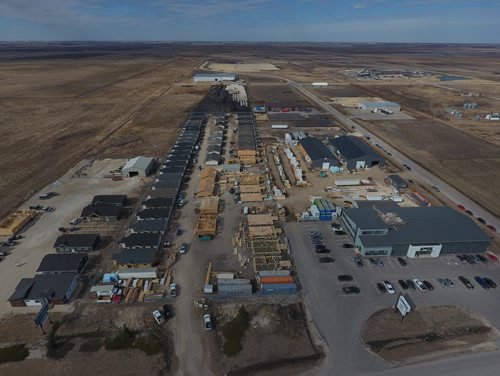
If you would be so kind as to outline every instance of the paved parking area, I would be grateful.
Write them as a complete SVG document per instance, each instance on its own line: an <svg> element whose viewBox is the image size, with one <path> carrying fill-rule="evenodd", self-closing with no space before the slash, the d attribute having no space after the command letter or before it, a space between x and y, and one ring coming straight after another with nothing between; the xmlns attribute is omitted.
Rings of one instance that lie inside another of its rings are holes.
<svg viewBox="0 0 500 376"><path fill-rule="evenodd" d="M314 223L285 223L285 230L290 241L292 256L295 262L302 293L313 323L328 347L327 358L321 370L315 370L316 374L326 374L347 375L377 372L389 369L391 365L366 351L361 341L362 328L366 319L376 311L393 306L397 295L389 295L378 290L376 283L387 279L392 283L397 293L401 290L397 282L400 279L417 279L430 281L434 287L434 291L424 292L417 290L407 292L418 306L447 305L461 305L479 313L499 329L500 325L500 288L484 290L473 280L476 275L489 277L499 284L500 280L500 264L494 263L469 265L460 263L455 256L445 256L434 259L405 259L408 266L402 267L395 258L384 257L384 266L373 266L363 257L364 267L356 267L352 260L354 253L353 249L342 248L342 244L350 242L346 235L335 235L328 223L318 222ZM332 251L328 256L335 258L335 263L321 264L318 257L327 255L316 253L307 233L312 230L318 230L322 233L325 245ZM361 291L359 295L345 295L342 290L342 286L358 286ZM438 283L437 278L450 278L455 284L455 288L444 288ZM467 277L476 288L469 290L456 278L461 275ZM355 279L351 282L339 282L337 276L341 274L350 274Z"/></svg>

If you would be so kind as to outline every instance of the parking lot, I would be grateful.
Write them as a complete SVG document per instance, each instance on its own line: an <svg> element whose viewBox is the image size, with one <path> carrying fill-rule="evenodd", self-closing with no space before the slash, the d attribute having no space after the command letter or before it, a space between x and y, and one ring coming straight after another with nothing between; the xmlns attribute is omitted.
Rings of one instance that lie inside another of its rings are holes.
<svg viewBox="0 0 500 376"><path fill-rule="evenodd" d="M365 321L376 311L394 306L397 295L401 290L397 280L415 279L426 280L432 283L434 290L425 292L418 290L406 291L417 306L450 305L461 305L479 313L497 327L500 327L500 288L483 290L474 279L474 275L486 276L499 283L500 263L474 264L462 263L453 255L430 259L405 259L408 265L402 266L395 257L383 257L384 266L373 266L367 258L363 258L364 267L357 267L353 261L354 254L353 248L343 248L343 243L351 243L346 235L335 235L329 222L310 223L285 223L285 229L290 241L292 254L298 273L302 293L309 311L312 322L328 347L327 356L328 367L324 367L341 375L376 372L386 369L391 365L366 351L360 338ZM329 255L316 253L308 232L316 230L322 234L324 244L330 251ZM391 295L379 290L377 283L385 280L390 281L397 294ZM462 275L469 279L474 286L472 290L467 289L457 278ZM360 294L345 294L342 288L347 286L357 286L360 290ZM436 278L449 278L454 282L455 287L443 287ZM342 274L352 275L354 281L340 282L337 276ZM319 257L329 256L336 260L332 263L319 263Z"/></svg>

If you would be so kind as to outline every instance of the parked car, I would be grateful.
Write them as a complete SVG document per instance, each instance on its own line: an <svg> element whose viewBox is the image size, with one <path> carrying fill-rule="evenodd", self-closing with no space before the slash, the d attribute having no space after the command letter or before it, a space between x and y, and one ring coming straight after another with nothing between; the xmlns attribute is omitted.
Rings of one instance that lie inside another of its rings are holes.
<svg viewBox="0 0 500 376"><path fill-rule="evenodd" d="M57 193L55 192L49 192L39 195L39 199L44 200L50 199L51 198L57 195Z"/></svg>
<svg viewBox="0 0 500 376"><path fill-rule="evenodd" d="M434 290L434 286L428 281L427 280L423 280L422 283L426 286L429 291L430 291Z"/></svg>
<svg viewBox="0 0 500 376"><path fill-rule="evenodd" d="M479 217L477 217L478 222L479 222L484 225L486 224L486 222L483 218Z"/></svg>
<svg viewBox="0 0 500 376"><path fill-rule="evenodd" d="M180 254L185 254L187 251L187 245L184 241L180 246L179 251Z"/></svg>
<svg viewBox="0 0 500 376"><path fill-rule="evenodd" d="M350 275L340 275L336 278L338 278L338 280L343 282L348 281L352 281L353 279L354 278Z"/></svg>
<svg viewBox="0 0 500 376"><path fill-rule="evenodd" d="M159 310L154 310L152 314L157 323L160 325L164 323L165 323L165 319L162 314Z"/></svg>
<svg viewBox="0 0 500 376"><path fill-rule="evenodd" d="M203 321L205 330L207 331L211 331L213 328L211 317L211 315L209 314L205 314L203 317Z"/></svg>
<svg viewBox="0 0 500 376"><path fill-rule="evenodd" d="M400 285L403 290L408 290L409 287L407 283L405 282L407 281L402 280L398 280L399 285Z"/></svg>
<svg viewBox="0 0 500 376"><path fill-rule="evenodd" d="M448 287L448 286L444 278L439 278L437 279L438 281L442 286L442 287L446 287L444 288Z"/></svg>
<svg viewBox="0 0 500 376"><path fill-rule="evenodd" d="M494 262L498 262L499 261L498 257L494 254L490 252L487 252L486 254L490 260Z"/></svg>
<svg viewBox="0 0 500 376"><path fill-rule="evenodd" d="M414 282L410 279L407 279L406 282L408 286L409 289L412 290L416 290L416 286Z"/></svg>
<svg viewBox="0 0 500 376"><path fill-rule="evenodd" d="M377 285L378 290L382 293L387 293L387 290L385 286L382 282L378 282Z"/></svg>
<svg viewBox="0 0 500 376"><path fill-rule="evenodd" d="M36 205L31 205L30 204L29 209L36 210L42 210L42 206L38 204Z"/></svg>
<svg viewBox="0 0 500 376"><path fill-rule="evenodd" d="M388 281L383 281L384 287L385 285L386 290L389 295L394 295L395 293L395 291L393 285Z"/></svg>
<svg viewBox="0 0 500 376"><path fill-rule="evenodd" d="M466 263L467 261L466 257L465 257L462 255L456 255L457 259L462 263Z"/></svg>
<svg viewBox="0 0 500 376"><path fill-rule="evenodd" d="M346 234L345 231L341 230L335 230L334 233L336 235L344 235Z"/></svg>
<svg viewBox="0 0 500 376"><path fill-rule="evenodd" d="M397 260L401 266L407 266L407 262L401 257L398 257Z"/></svg>
<svg viewBox="0 0 500 376"><path fill-rule="evenodd" d="M413 281L417 287L420 291L424 292L428 291L428 290L427 286L418 279L414 279Z"/></svg>
<svg viewBox="0 0 500 376"><path fill-rule="evenodd" d="M335 259L330 257L320 257L319 260L320 263L331 263L335 262Z"/></svg>
<svg viewBox="0 0 500 376"><path fill-rule="evenodd" d="M170 295L174 297L176 297L178 292L177 290L177 286L176 283L171 283L169 287Z"/></svg>
<svg viewBox="0 0 500 376"><path fill-rule="evenodd" d="M483 277L483 278L487 284L491 287L489 288L496 288L497 286L495 282L491 279L487 277Z"/></svg>
<svg viewBox="0 0 500 376"><path fill-rule="evenodd" d="M345 243L341 246L344 248L353 248L354 246L354 245L349 243Z"/></svg>
<svg viewBox="0 0 500 376"><path fill-rule="evenodd" d="M357 267L364 267L364 264L361 258L362 257L355 257L354 256L353 261Z"/></svg>
<svg viewBox="0 0 500 376"><path fill-rule="evenodd" d="M75 218L73 219L68 223L73 226L74 226L78 225L81 221L81 219L79 218Z"/></svg>
<svg viewBox="0 0 500 376"><path fill-rule="evenodd" d="M346 286L348 287L343 287L343 292L348 295L351 294L358 294L360 293L360 289L358 287L354 286Z"/></svg>
<svg viewBox="0 0 500 376"><path fill-rule="evenodd" d="M474 287L470 281L465 277L463 276L459 276L458 279L464 284L466 288L470 289L474 289Z"/></svg>
<svg viewBox="0 0 500 376"><path fill-rule="evenodd" d="M483 289L490 289L490 285L485 281L483 277L479 276L475 276L474 279Z"/></svg>
<svg viewBox="0 0 500 376"><path fill-rule="evenodd" d="M446 286L453 288L455 286L453 282L448 278L446 278L444 279L446 284L448 285Z"/></svg>
<svg viewBox="0 0 500 376"><path fill-rule="evenodd" d="M332 223L331 226L334 231L336 230L339 231L343 231L343 229L341 225L336 223Z"/></svg>
<svg viewBox="0 0 500 376"><path fill-rule="evenodd" d="M377 265L381 267L385 266L384 265L384 261L383 260L379 258L380 259L375 260L377 261Z"/></svg>
<svg viewBox="0 0 500 376"><path fill-rule="evenodd" d="M378 264L376 259L370 257L369 259L368 259L371 265L373 266L377 266Z"/></svg>
<svg viewBox="0 0 500 376"><path fill-rule="evenodd" d="M483 263L487 263L488 262L487 258L482 255L478 254L477 253L476 257L479 261Z"/></svg>

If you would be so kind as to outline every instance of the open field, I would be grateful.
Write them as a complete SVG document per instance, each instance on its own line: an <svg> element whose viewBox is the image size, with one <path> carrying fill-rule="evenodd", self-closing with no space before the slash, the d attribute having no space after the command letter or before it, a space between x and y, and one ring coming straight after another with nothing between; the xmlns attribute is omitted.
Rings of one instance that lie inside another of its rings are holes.
<svg viewBox="0 0 500 376"><path fill-rule="evenodd" d="M206 93L206 89L200 88L171 86L182 77L189 77L198 60L173 58L162 61L138 57L137 59L101 60L1 62L0 67L0 106L2 113L0 123L3 133L0 174L3 178L0 184L0 216L4 215L23 200L28 193L40 188L54 180L87 155L131 156L141 154L159 156L166 151L177 133L169 131L178 128L187 114Z"/></svg>
<svg viewBox="0 0 500 376"><path fill-rule="evenodd" d="M381 121L374 123L362 122L363 126L383 139L389 140L398 149L461 191L496 215L500 215L500 205L497 199L496 189L489 188L500 186L500 175L494 172L500 170L500 148L492 143L431 120L414 120L410 121Z"/></svg>
<svg viewBox="0 0 500 376"><path fill-rule="evenodd" d="M269 103L277 103L290 106L312 107L314 105L311 103L301 95L293 89L285 85L251 85L249 88L249 98L251 103L255 105Z"/></svg>
<svg viewBox="0 0 500 376"><path fill-rule="evenodd" d="M448 355L472 351L477 351L495 347L494 341L499 337L496 329L480 317L460 307L454 306L443 306L439 307L431 307L419 308L412 312L402 322L400 314L391 309L380 311L371 316L364 325L363 340L369 349L386 360L397 363L408 363L442 357Z"/></svg>

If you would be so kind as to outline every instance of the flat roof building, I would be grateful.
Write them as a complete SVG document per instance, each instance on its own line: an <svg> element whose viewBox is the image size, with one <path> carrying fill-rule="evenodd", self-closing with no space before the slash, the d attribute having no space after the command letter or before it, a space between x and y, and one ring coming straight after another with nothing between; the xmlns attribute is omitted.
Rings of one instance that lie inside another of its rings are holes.
<svg viewBox="0 0 500 376"><path fill-rule="evenodd" d="M200 73L194 75L194 82L210 82L231 81L235 81L237 77L234 73Z"/></svg>
<svg viewBox="0 0 500 376"><path fill-rule="evenodd" d="M308 162L312 168L319 168L327 170L332 166L340 166L340 162L325 144L320 140L316 138L312 137L307 137L299 140L297 146Z"/></svg>
<svg viewBox="0 0 500 376"><path fill-rule="evenodd" d="M422 257L436 257L443 254L468 253L480 253L486 251L490 241L489 236L468 217L448 207L424 207L418 208L384 207L375 205L371 207L344 209L341 215L341 221L346 230L354 240L354 244L364 256L380 255L395 256L407 256L411 258Z"/></svg>
<svg viewBox="0 0 500 376"><path fill-rule="evenodd" d="M377 109L384 109L389 110L394 112L398 112L401 110L401 106L397 103L388 101L365 101L360 103L359 105L362 110L369 111L371 111Z"/></svg>
<svg viewBox="0 0 500 376"><path fill-rule="evenodd" d="M385 159L378 153L360 139L360 138L352 136L339 136L330 141L330 144L335 150L341 159L346 165L347 169L351 171L364 168L369 168L376 165L383 166L385 163Z"/></svg>

